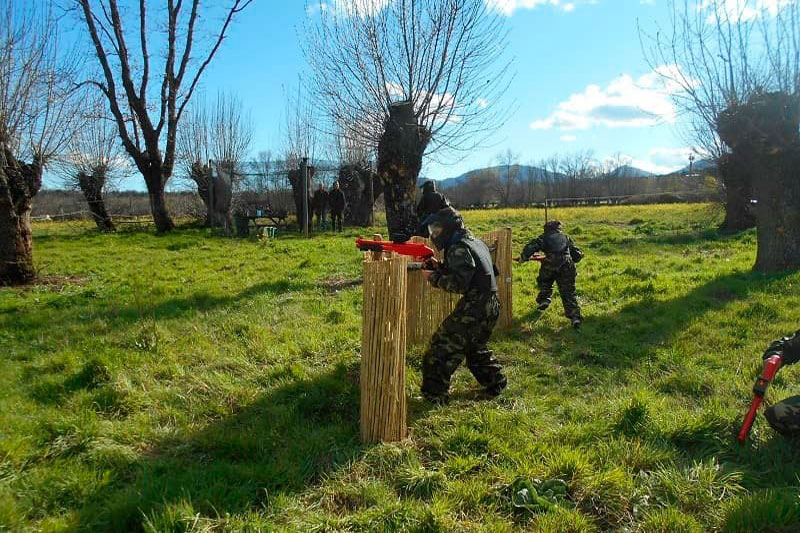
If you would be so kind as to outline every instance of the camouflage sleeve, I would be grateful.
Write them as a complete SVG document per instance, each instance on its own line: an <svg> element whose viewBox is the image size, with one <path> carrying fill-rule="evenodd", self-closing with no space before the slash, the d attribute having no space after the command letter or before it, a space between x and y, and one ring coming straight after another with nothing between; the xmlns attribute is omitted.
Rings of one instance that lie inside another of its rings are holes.
<svg viewBox="0 0 800 533"><path fill-rule="evenodd" d="M569 237L569 253L573 260L577 264L584 258L585 254L578 246L574 244L573 240Z"/></svg>
<svg viewBox="0 0 800 533"><path fill-rule="evenodd" d="M781 355L783 359L783 365L790 365L800 361L800 329L792 337L785 337L772 343L769 348L765 351L764 356L765 359L776 354Z"/></svg>
<svg viewBox="0 0 800 533"><path fill-rule="evenodd" d="M524 248L521 254L521 259L526 262L531 256L538 252L542 250L542 238L543 237L539 236L528 243Z"/></svg>
<svg viewBox="0 0 800 533"><path fill-rule="evenodd" d="M444 264L437 269L430 277L430 281L433 286L452 293L463 294L468 290L477 266L474 258L469 250L465 245L457 244L448 249Z"/></svg>

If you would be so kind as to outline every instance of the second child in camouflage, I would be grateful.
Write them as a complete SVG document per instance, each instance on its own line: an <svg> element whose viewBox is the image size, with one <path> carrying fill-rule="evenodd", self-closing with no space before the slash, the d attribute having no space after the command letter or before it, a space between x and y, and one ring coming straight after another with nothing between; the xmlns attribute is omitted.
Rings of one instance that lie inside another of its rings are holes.
<svg viewBox="0 0 800 533"><path fill-rule="evenodd" d="M543 252L545 257L541 264L540 271L537 280L539 291L537 298L538 310L543 311L547 309L551 303L554 283L557 283L565 314L575 328L579 328L583 319L580 306L576 294L577 263L581 261L584 255L582 251L576 246L570 237L563 232L563 227L560 221L554 220L547 222L544 226L544 233L531 241L524 248L520 257L521 262L527 261L536 253Z"/></svg>

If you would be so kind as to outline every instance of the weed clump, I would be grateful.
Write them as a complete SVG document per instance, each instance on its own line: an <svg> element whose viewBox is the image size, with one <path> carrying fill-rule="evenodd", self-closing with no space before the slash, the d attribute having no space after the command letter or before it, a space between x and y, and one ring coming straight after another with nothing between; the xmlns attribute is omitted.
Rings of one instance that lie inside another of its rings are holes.
<svg viewBox="0 0 800 533"><path fill-rule="evenodd" d="M649 409L646 403L638 399L634 399L622 410L613 426L614 431L618 432L626 436L631 437L646 433L650 419Z"/></svg>

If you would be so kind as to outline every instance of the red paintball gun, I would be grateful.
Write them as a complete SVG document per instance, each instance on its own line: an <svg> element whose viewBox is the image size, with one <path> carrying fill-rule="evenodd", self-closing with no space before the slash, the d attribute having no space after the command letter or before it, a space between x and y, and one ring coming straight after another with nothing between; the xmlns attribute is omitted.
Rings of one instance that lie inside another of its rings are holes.
<svg viewBox="0 0 800 533"><path fill-rule="evenodd" d="M757 379L753 388L754 398L746 415L738 437L738 442L745 442L754 422L757 411L764 399L766 391L782 364L782 360L781 356L776 354L766 359L762 373Z"/></svg>
<svg viewBox="0 0 800 533"><path fill-rule="evenodd" d="M361 251L384 252L391 252L415 258L420 263L408 265L410 269L433 269L432 265L435 253L433 249L426 245L418 243L398 243L385 241L369 240L360 238L356 239L356 247Z"/></svg>
<svg viewBox="0 0 800 533"><path fill-rule="evenodd" d="M515 263L516 262L521 263L528 261L532 261L541 262L545 260L546 256L544 255L532 255L525 261L523 261L520 257L514 258Z"/></svg>

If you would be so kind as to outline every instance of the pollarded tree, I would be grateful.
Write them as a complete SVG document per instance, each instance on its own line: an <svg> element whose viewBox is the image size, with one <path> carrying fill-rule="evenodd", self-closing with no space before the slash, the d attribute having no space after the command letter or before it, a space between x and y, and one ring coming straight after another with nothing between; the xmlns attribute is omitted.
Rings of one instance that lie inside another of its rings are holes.
<svg viewBox="0 0 800 533"><path fill-rule="evenodd" d="M306 54L314 75L313 89L316 99L325 109L332 125L345 128L345 135L377 152L377 171L382 183L390 237L395 240L406 240L417 228L415 209L416 184L424 157L447 151L474 149L506 118L498 103L508 84L509 63L503 60L507 37L503 16L485 0L338 0L315 16L306 29Z"/></svg>
<svg viewBox="0 0 800 533"><path fill-rule="evenodd" d="M185 166L185 173L196 185L198 193L207 209L207 222L210 227L222 226L230 230L232 226L231 207L233 196L238 184L243 178L242 165L249 151L253 133L253 125L249 114L244 111L241 101L234 96L220 93L213 105L208 105L203 98L193 103L178 132L178 157Z"/></svg>
<svg viewBox="0 0 800 533"><path fill-rule="evenodd" d="M311 186L316 170L312 165L320 148L320 133L316 124L318 119L311 101L303 90L302 85L298 83L296 95L286 94L285 122L282 133L285 142L284 151L284 161L287 178L292 190L298 229L304 230L303 217L304 209L309 222L312 215L310 207L304 200L303 191L307 193L306 200L312 191ZM301 164L303 159L307 159L308 167L306 177L306 184L304 188L301 172Z"/></svg>
<svg viewBox="0 0 800 533"><path fill-rule="evenodd" d="M174 225L167 208L165 188L174 171L178 125L204 72L219 49L234 18L250 4L253 0L231 0L223 7L201 6L201 0L168 0L159 2L144 0L121 4L116 0L67 0L77 7L82 21L86 26L102 74L91 82L105 95L125 149L144 178L157 231L162 232L170 231ZM196 43L206 21L209 27L220 15L219 29L204 52L196 50ZM155 22L149 16L150 7L165 17ZM162 51L156 61L151 61L151 48ZM157 84L151 86L154 77Z"/></svg>
<svg viewBox="0 0 800 533"><path fill-rule="evenodd" d="M383 192L382 184L374 168L374 157L368 147L349 137L344 133L342 128L336 138L335 146L336 150L336 157L339 166L338 181L345 195L347 203L347 209L345 215L345 222L349 225L354 225L366 227L374 223L374 205Z"/></svg>
<svg viewBox="0 0 800 533"><path fill-rule="evenodd" d="M99 230L104 231L115 231L115 226L105 206L104 196L107 190L130 172L128 161L119 144L119 139L115 124L105 111L101 102L97 101L85 109L82 125L71 139L64 154L57 158L56 163L63 177L64 184L68 188L80 190L88 204L89 210Z"/></svg>
<svg viewBox="0 0 800 533"><path fill-rule="evenodd" d="M674 63L675 68L661 70L662 74L683 90L676 93L676 103L691 116L696 138L701 146L717 157L728 197L725 229L737 229L748 225L745 208L749 206L751 197L757 202L754 210L759 242L755 269L765 271L800 268L800 199L796 167L798 100L800 96L800 3L794 1L769 3L756 0L707 0L699 6L686 0L673 3L672 31L654 36L650 53L651 61Z"/></svg>
<svg viewBox="0 0 800 533"><path fill-rule="evenodd" d="M56 19L46 6L38 10L38 4L24 6L17 2L3 2L0 12L0 134L0 285L20 284L32 282L36 276L33 259L32 232L30 220L33 199L41 187L44 168L63 147L77 126L75 107L77 101L74 87L75 59L60 46Z"/></svg>

